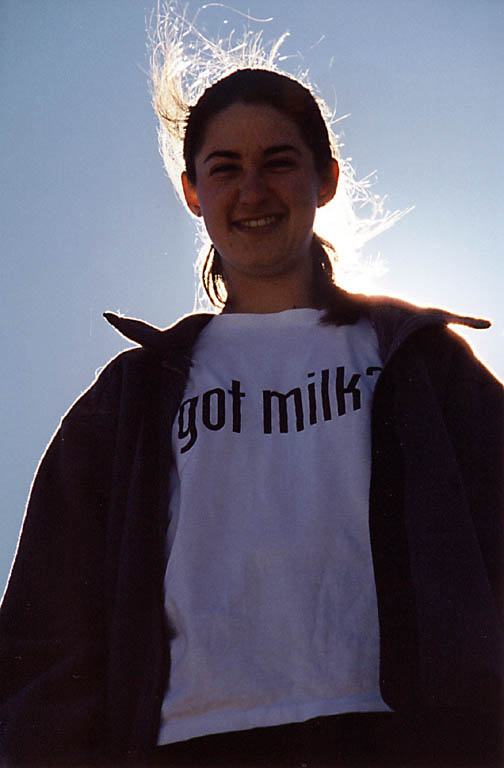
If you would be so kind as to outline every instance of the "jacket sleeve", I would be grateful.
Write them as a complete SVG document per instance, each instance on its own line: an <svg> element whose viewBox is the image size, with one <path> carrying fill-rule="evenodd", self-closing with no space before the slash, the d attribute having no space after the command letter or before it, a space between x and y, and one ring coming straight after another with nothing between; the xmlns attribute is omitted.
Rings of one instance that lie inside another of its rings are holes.
<svg viewBox="0 0 504 768"><path fill-rule="evenodd" d="M446 426L452 440L479 544L501 619L504 620L504 389L502 383L477 359L468 343L453 331L436 329L423 335L420 341L423 347L424 357L431 367L431 380L437 382L440 389L438 393L442 406Z"/></svg>
<svg viewBox="0 0 504 768"><path fill-rule="evenodd" d="M448 383L445 407L447 425L452 435L468 498L477 535L501 618L504 622L504 389L502 384L473 354L469 346L457 336L452 358L451 379Z"/></svg>
<svg viewBox="0 0 504 768"><path fill-rule="evenodd" d="M100 746L101 738L100 728L106 666L104 635L104 593L103 582L106 515L113 435L113 420L106 406L106 387L99 381L77 401L62 422L39 466L32 488L15 561L0 613L0 745L4 765L40 765L91 763Z"/></svg>

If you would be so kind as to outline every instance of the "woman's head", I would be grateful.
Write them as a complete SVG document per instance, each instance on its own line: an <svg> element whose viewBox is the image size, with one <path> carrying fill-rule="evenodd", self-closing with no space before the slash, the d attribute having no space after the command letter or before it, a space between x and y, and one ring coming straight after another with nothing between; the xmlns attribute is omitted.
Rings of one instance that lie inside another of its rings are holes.
<svg viewBox="0 0 504 768"><path fill-rule="evenodd" d="M323 176L337 158L340 173L336 201L324 207L315 222L316 232L327 240L314 237L314 254L323 274L331 280L338 253L338 281L345 277L345 269L357 272L361 249L367 241L392 225L403 213L384 211L382 198L375 194L368 177L358 182L350 160L340 156L340 137L334 133L334 116L320 97L314 98L304 72L297 80L278 71L279 52L287 33L265 46L261 33L248 30L239 38L231 32L228 38L215 40L201 33L185 13L178 13L176 4L171 4L157 17L151 40L152 47L151 70L154 108L159 119L159 143L166 170L179 197L185 199L180 176L185 170L189 181L196 182L195 161L211 120L237 102L272 106L292 121L312 155L318 174ZM218 254L211 247L209 255L205 230L198 228L203 246L196 266L206 293L213 304L220 304L226 299L226 288L220 269ZM204 298L199 290L196 297Z"/></svg>
<svg viewBox="0 0 504 768"><path fill-rule="evenodd" d="M313 223L316 208L331 200L336 188L338 167L332 156L328 130L317 103L309 90L292 78L265 69L240 69L228 75L207 88L194 106L190 107L185 130L183 150L185 164L184 193L190 209L203 217L212 245L203 268L203 283L208 296L217 305L225 301L234 268L243 268L273 274L277 270L304 266L305 273L310 273L314 240ZM222 174L222 157L207 163L200 155L215 154L234 154ZM240 223L249 221L257 226L253 229ZM278 147L291 147L286 151L278 152ZM250 178L256 188L251 191ZM267 226L264 217L272 221Z"/></svg>
<svg viewBox="0 0 504 768"><path fill-rule="evenodd" d="M277 286L279 279L295 279L307 301L311 295L313 264L313 226L316 210L331 200L336 190L338 165L331 157L322 171L318 172L312 151L303 138L296 122L275 106L237 101L219 111L209 119L194 158L193 183L184 172L183 183L186 201L191 211L204 219L205 226L214 248L211 256L213 265L224 282L233 304L248 291L247 282L274 278Z"/></svg>
<svg viewBox="0 0 504 768"><path fill-rule="evenodd" d="M338 167L332 156L327 128L316 102L309 90L290 78L268 70L246 69L233 72L207 89L189 112L184 140L185 171L183 181L185 197L191 212L203 217L212 246L203 270L203 283L209 297L217 304L221 303L239 276L277 276L295 271L305 276L301 282L311 281L314 242L313 225L316 209L332 199L336 188Z"/></svg>
<svg viewBox="0 0 504 768"><path fill-rule="evenodd" d="M313 154L315 168L321 175L327 170L332 158L328 129L319 107L311 92L297 81L279 73L261 69L240 69L221 79L205 90L196 104L189 108L184 137L183 153L187 175L192 184L196 183L195 164L195 157L202 145L209 121L220 112L235 103L268 105L280 111L296 125L301 136Z"/></svg>

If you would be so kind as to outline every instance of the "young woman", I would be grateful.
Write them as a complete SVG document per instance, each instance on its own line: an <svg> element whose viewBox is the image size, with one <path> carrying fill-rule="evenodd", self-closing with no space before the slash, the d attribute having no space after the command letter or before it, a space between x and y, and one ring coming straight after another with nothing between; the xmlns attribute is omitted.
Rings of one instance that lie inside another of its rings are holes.
<svg viewBox="0 0 504 768"><path fill-rule="evenodd" d="M222 312L189 315L165 331L109 314L107 319L138 346L116 357L68 413L39 467L1 616L2 652L6 671L0 724L5 764L284 766L498 764L502 660L502 388L446 324L455 322L483 329L487 322L414 307L395 300L346 293L334 284L329 248L313 231L315 212L336 195L339 168L317 100L298 81L272 71L243 68L212 84L189 110L184 128L182 186L189 210L203 220L212 245L202 272L205 289Z"/></svg>

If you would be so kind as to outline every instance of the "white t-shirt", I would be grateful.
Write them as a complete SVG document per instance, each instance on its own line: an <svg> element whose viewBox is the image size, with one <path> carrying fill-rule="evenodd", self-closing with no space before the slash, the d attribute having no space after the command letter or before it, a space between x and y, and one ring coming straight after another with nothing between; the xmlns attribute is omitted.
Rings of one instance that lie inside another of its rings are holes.
<svg viewBox="0 0 504 768"><path fill-rule="evenodd" d="M200 334L193 355L193 365L173 431L174 464L168 535L169 556L165 579L165 608L172 631L170 679L163 700L159 745L209 734L300 721L316 716L387 709L379 693L379 638L376 597L368 527L370 467L370 415L373 391L381 366L375 333L367 320L339 327L320 325L321 312L308 308L263 315L233 314L216 316Z"/></svg>

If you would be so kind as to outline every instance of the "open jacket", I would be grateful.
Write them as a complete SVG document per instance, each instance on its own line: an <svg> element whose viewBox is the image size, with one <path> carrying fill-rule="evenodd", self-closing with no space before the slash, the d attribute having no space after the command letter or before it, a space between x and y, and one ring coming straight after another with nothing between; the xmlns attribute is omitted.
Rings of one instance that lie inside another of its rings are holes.
<svg viewBox="0 0 504 768"><path fill-rule="evenodd" d="M134 763L156 743L162 699L169 672L169 644L163 599L172 424L184 392L194 341L212 315L195 313L162 331L140 322L108 315L110 322L140 346L117 355L67 413L41 462L32 489L17 554L0 614L1 681L0 740L4 765ZM483 329L489 323L436 310L420 309L395 300L338 293L335 299L355 316L365 312L376 331L384 367L375 391L372 415L372 468L369 517L380 623L380 677L383 699L395 711L470 709L496 711L502 691L503 521L503 392L500 383L475 359L468 345L445 326L456 322Z"/></svg>

